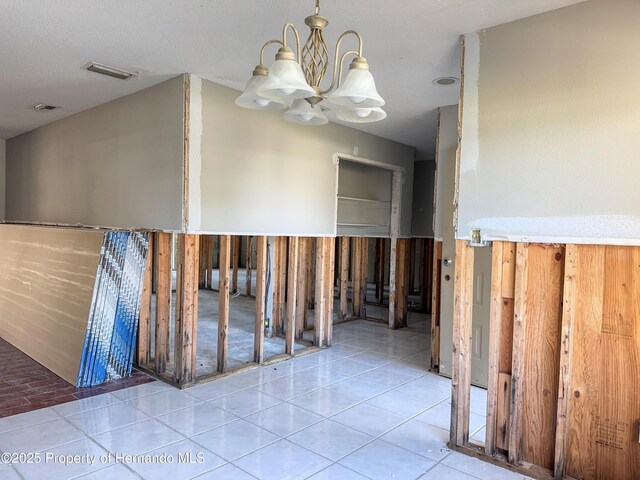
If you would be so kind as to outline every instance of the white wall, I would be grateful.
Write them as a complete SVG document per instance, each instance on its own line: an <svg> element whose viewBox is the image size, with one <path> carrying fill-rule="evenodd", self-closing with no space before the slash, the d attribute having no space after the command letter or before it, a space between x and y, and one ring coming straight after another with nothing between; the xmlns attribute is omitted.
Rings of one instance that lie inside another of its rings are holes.
<svg viewBox="0 0 640 480"><path fill-rule="evenodd" d="M640 244L640 87L640 27L640 3L636 0L592 0L587 2L489 29L466 37L465 79L460 176L458 238L468 238L471 227L479 227L485 235L495 239L589 243Z"/></svg>
<svg viewBox="0 0 640 480"><path fill-rule="evenodd" d="M359 148L358 156L405 167L406 173L403 194L402 235L410 235L414 148L332 123L322 126L303 126L291 124L283 120L280 112L256 112L237 107L234 103L238 91L192 76L191 115L196 136L201 136L201 149L190 145L189 166L189 230L193 232L324 236L335 235L336 183L336 167L332 158L335 153L354 154L354 146ZM201 124L197 117L197 109L201 108Z"/></svg>
<svg viewBox="0 0 640 480"><path fill-rule="evenodd" d="M6 144L5 140L0 140L0 222L4 221L5 217L5 160L5 154Z"/></svg>
<svg viewBox="0 0 640 480"><path fill-rule="evenodd" d="M164 83L55 122L6 141L6 178L7 182L6 221L52 223L123 228L153 228L178 231L182 227L183 149L183 75Z"/></svg>
<svg viewBox="0 0 640 480"><path fill-rule="evenodd" d="M434 205L434 189L435 171L436 165L434 161L416 161L414 165L413 199L412 202L412 226L411 233L413 237L423 237L430 238L434 236L433 227Z"/></svg>
<svg viewBox="0 0 640 480"><path fill-rule="evenodd" d="M446 234L453 231L454 223L454 196L456 168L456 152L458 144L458 105L440 107L439 112L438 139L438 149L436 153L436 163L435 212L433 225L435 239L441 241Z"/></svg>

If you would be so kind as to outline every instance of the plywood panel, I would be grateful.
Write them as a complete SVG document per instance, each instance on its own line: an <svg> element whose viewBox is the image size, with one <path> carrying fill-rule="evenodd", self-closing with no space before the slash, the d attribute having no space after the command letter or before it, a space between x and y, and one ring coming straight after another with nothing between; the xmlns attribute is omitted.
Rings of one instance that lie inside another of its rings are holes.
<svg viewBox="0 0 640 480"><path fill-rule="evenodd" d="M640 448L637 423L640 418L640 402L637 384L640 373L640 248L608 246L577 246L575 331L573 336L572 369L569 408L569 422L566 458L567 474L584 480L601 479L629 480L637 478L640 461Z"/></svg>
<svg viewBox="0 0 640 480"><path fill-rule="evenodd" d="M538 244L530 244L528 248L526 333L525 338L523 395L522 414L522 459L533 464L553 469L554 454L560 343L560 332L562 313L563 269L564 261L564 247Z"/></svg>
<svg viewBox="0 0 640 480"><path fill-rule="evenodd" d="M0 336L69 382L75 384L88 321L103 235L103 231L8 225L0 225Z"/></svg>

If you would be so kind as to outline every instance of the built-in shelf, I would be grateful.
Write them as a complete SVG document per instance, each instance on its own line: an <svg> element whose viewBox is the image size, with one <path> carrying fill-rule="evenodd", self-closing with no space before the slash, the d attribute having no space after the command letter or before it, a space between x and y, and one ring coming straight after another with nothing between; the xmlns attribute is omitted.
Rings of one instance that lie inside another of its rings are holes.
<svg viewBox="0 0 640 480"><path fill-rule="evenodd" d="M339 200L350 201L368 203L377 203L379 204L390 203L390 201L377 200L373 199L356 197L344 196L340 196L340 195L337 197Z"/></svg>

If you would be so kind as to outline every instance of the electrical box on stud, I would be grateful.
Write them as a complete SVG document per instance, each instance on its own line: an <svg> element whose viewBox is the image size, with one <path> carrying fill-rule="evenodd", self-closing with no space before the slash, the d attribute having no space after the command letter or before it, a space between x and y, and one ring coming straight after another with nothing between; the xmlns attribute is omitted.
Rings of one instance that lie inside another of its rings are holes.
<svg viewBox="0 0 640 480"><path fill-rule="evenodd" d="M387 115L381 108L386 103L378 93L367 61L363 56L363 38L356 30L347 30L339 38L335 45L331 82L324 81L330 65L329 50L322 31L330 22L319 14L320 6L317 0L314 14L305 19L305 24L311 29L305 44L301 46L299 34L293 23L285 23L281 40L269 40L260 49L260 62L256 67L243 92L236 100L236 104L244 108L260 110L277 110L290 109L283 114L286 120L303 125L320 125L329 122L322 110L329 108L335 111L339 120L352 123L369 123L383 120ZM265 49L272 44L280 45L273 63L269 69L264 63ZM350 35L357 38L357 50L340 51L343 40ZM342 81L344 60L353 56L346 79ZM291 30L295 39L295 51L287 45L287 34Z"/></svg>

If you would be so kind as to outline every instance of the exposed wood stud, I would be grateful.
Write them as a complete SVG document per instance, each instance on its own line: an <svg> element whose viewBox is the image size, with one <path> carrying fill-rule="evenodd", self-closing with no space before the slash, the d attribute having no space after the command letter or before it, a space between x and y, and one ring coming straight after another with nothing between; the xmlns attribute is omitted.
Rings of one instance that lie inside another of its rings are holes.
<svg viewBox="0 0 640 480"><path fill-rule="evenodd" d="M233 236L233 247L232 251L233 255L232 272L232 285L231 290L233 294L237 293L238 289L238 281L239 261L241 250L241 236Z"/></svg>
<svg viewBox="0 0 640 480"><path fill-rule="evenodd" d="M340 320L345 320L348 316L348 292L349 270L349 255L350 239L347 237L341 237L339 240L340 247L339 264L339 284Z"/></svg>
<svg viewBox="0 0 640 480"><path fill-rule="evenodd" d="M386 244L384 238L379 238L375 240L375 260L374 264L375 274L375 289L376 303L382 305L384 298L384 289L385 255L385 248Z"/></svg>
<svg viewBox="0 0 640 480"><path fill-rule="evenodd" d="M516 251L515 297L514 306L513 345L510 409L509 438L509 462L515 465L519 463L522 457L522 424L525 364L526 332L526 316L528 297L528 253L529 245L525 243L518 243Z"/></svg>
<svg viewBox="0 0 640 480"><path fill-rule="evenodd" d="M282 295L283 287L281 280L281 276L282 262L281 264L282 237L274 237L273 271L273 302L271 319L272 323L270 333L272 337L281 334L282 317L281 312L282 312L283 294Z"/></svg>
<svg viewBox="0 0 640 480"><path fill-rule="evenodd" d="M566 245L564 273L563 300L559 378L558 404L557 411L555 447L554 470L554 477L559 480L565 477L566 453L569 424L569 409L571 382L573 334L575 322L576 304L576 282L578 249L577 245Z"/></svg>
<svg viewBox="0 0 640 480"><path fill-rule="evenodd" d="M149 233L148 248L143 279L143 283L140 306L140 314L138 327L137 365L148 369L150 352L151 308L153 299L152 292L152 281L154 265L154 233Z"/></svg>
<svg viewBox="0 0 640 480"><path fill-rule="evenodd" d="M360 296L362 277L362 244L360 236L352 239L352 264L353 268L352 279L352 296L353 316L357 318L362 317L362 313L361 294Z"/></svg>
<svg viewBox="0 0 640 480"><path fill-rule="evenodd" d="M180 234L178 238L178 263L176 287L176 322L174 346L175 376L179 386L191 383L195 380L196 374L197 330L198 305L199 253L200 240L198 235Z"/></svg>
<svg viewBox="0 0 640 480"><path fill-rule="evenodd" d="M359 286L359 292L360 316L366 317L366 309L365 305L367 298L366 299L367 292L367 288L368 280L367 282L368 272L368 253L369 239L365 237L360 238L361 245L360 260L361 264L360 271L361 278Z"/></svg>
<svg viewBox="0 0 640 480"><path fill-rule="evenodd" d="M252 295L252 242L253 236L247 236L246 245L245 268L246 273L245 290L245 295L250 296Z"/></svg>
<svg viewBox="0 0 640 480"><path fill-rule="evenodd" d="M220 236L219 290L218 297L219 301L218 308L218 333L217 356L217 371L220 373L225 373L227 369L228 343L229 315L230 274L231 238L229 235Z"/></svg>
<svg viewBox="0 0 640 480"><path fill-rule="evenodd" d="M259 235L256 239L256 248L257 252L256 259L256 290L255 294L256 306L256 312L254 338L254 362L259 364L263 363L264 357L264 335L266 314L265 310L266 304L266 289L267 267L267 245L268 237Z"/></svg>
<svg viewBox="0 0 640 480"><path fill-rule="evenodd" d="M306 267L307 271L307 309L312 310L315 308L315 276L316 272L315 255L315 250L316 240L313 238L307 238L307 263ZM307 318L305 314L305 322L304 327L307 328Z"/></svg>
<svg viewBox="0 0 640 480"><path fill-rule="evenodd" d="M285 333L285 353L293 356L295 347L296 323L296 308L298 288L299 253L300 237L291 237L289 245L288 285L287 286L287 309Z"/></svg>
<svg viewBox="0 0 640 480"><path fill-rule="evenodd" d="M396 264L397 266L397 254L398 238L392 237L390 242L390 263L389 286L389 329L395 329L396 313L397 289L397 283L396 279L397 271Z"/></svg>
<svg viewBox="0 0 640 480"><path fill-rule="evenodd" d="M307 271L308 243L307 238L299 238L298 264L296 266L297 272L296 287L295 318L296 316L295 325L295 339L300 340L303 338L304 328L306 322L307 304Z"/></svg>
<svg viewBox="0 0 640 480"><path fill-rule="evenodd" d="M433 269L432 273L433 277L432 283L433 285L431 303L431 371L439 373L440 355L440 312L441 274L442 246L442 242L439 241L434 243L433 254Z"/></svg>
<svg viewBox="0 0 640 480"><path fill-rule="evenodd" d="M335 264L335 254L336 242L334 238L325 238L323 240L327 251L323 263L325 287L325 294L323 300L325 304L324 310L325 314L325 329L324 346L332 346L333 318L334 294Z"/></svg>
<svg viewBox="0 0 640 480"><path fill-rule="evenodd" d="M503 242L493 242L492 253L491 288L490 321L488 359L488 377L485 443L485 451L487 455L495 454L496 444L497 412L498 405L500 368L500 334L502 330L502 282L503 248Z"/></svg>
<svg viewBox="0 0 640 480"><path fill-rule="evenodd" d="M471 371L472 312L473 306L474 250L465 241L456 240L456 260L454 281L453 344L452 391L451 404L452 410L451 417L450 440L452 444L459 446L467 446L469 439L469 426Z"/></svg>
<svg viewBox="0 0 640 480"><path fill-rule="evenodd" d="M160 232L157 235L157 250L158 254L157 277L156 312L155 343L155 353L154 357L155 367L155 372L160 375L166 371L166 366L169 361L169 350L170 340L169 336L171 316L172 271L171 259L172 253L172 234Z"/></svg>

